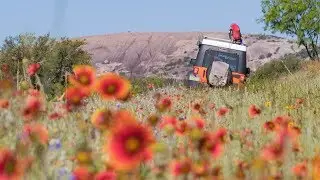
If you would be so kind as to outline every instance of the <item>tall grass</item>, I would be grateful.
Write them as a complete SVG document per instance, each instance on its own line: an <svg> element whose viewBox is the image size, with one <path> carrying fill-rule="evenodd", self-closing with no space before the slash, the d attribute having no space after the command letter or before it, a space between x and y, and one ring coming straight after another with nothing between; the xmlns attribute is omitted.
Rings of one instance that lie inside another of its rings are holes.
<svg viewBox="0 0 320 180"><path fill-rule="evenodd" d="M210 164L216 166L221 165L224 179L234 179L236 171L236 161L253 162L266 144L272 140L272 134L263 134L263 124L280 115L289 115L293 117L294 121L301 129L300 141L302 152L289 152L282 168L286 180L294 177L291 169L295 164L311 158L315 155L315 151L320 145L319 127L320 123L320 76L313 70L320 65L315 63L306 65L298 71L279 79L274 78L271 84L265 84L260 88L253 91L246 89L214 89L210 88L194 89L188 89L183 86L169 87L161 87L157 89L152 89L147 92L138 94L126 103L103 101L97 97L93 97L87 100L87 105L63 118L58 120L49 120L46 113L39 121L48 128L50 136L49 150L45 152L44 158L47 164L35 166L30 170L29 179L40 179L66 177L61 174L70 174L75 165L70 157L74 156L76 147L82 143L83 139L87 139L94 152L93 156L98 167L102 167L104 155L101 150L105 142L99 131L94 128L90 122L90 118L95 109L105 107L117 109L124 108L133 112L140 121L145 123L149 115L156 112L154 94L159 93L170 98L174 104L172 110L166 113L188 121L195 113L191 105L198 102L203 108L206 113L201 115L206 121L205 129L216 130L220 127L226 127L232 137L225 147L222 157ZM22 99L16 98L10 98L10 108L1 110L0 115L0 146L14 148L17 137L20 133L23 121L17 112L21 112ZM167 148L175 149L181 143L185 142L183 137L169 136L155 128L154 132L158 141L163 142ZM251 120L248 115L248 107L253 104L257 105L263 112L257 117ZM232 110L223 118L217 118L216 113L220 107L228 107ZM242 132L247 129L252 130L252 134L246 136L247 143L241 141L238 132ZM145 167L141 170L144 177L149 180L154 177L150 168ZM166 164L175 158L169 153L160 157L162 163ZM291 105L295 103L297 98L301 98L305 101L299 109L293 109ZM58 111L54 103L48 103L49 112ZM54 149L54 139L61 141L61 147ZM247 172L247 179L256 179L255 174ZM169 179L175 179L168 170L165 177ZM216 108L212 109L213 104Z"/></svg>

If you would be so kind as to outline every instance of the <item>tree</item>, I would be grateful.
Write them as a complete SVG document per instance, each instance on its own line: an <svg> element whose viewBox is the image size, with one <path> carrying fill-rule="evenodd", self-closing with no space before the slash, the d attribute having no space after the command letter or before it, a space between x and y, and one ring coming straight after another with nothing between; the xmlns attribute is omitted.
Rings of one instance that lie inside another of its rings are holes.
<svg viewBox="0 0 320 180"><path fill-rule="evenodd" d="M297 38L297 42L299 46L303 45L305 48L309 56L312 60L319 58L319 48L320 24L320 0L262 0L261 4L263 16L257 21L265 23L264 29L273 31L271 33L279 32Z"/></svg>
<svg viewBox="0 0 320 180"><path fill-rule="evenodd" d="M40 63L41 67L37 74L47 95L51 98L55 95L60 94L63 90L63 88L66 84L65 77L66 73L72 73L72 67L77 64L90 64L91 58L89 54L81 48L85 43L85 41L77 40L71 40L66 38L62 38L58 40L51 38L49 34L36 37L34 34L26 33L14 37L10 36L5 39L0 51L0 65L5 64L9 66L10 72L14 76L14 80L18 83L22 81L29 81L34 87L36 81L34 76L29 78L26 73L26 67L33 63Z"/></svg>

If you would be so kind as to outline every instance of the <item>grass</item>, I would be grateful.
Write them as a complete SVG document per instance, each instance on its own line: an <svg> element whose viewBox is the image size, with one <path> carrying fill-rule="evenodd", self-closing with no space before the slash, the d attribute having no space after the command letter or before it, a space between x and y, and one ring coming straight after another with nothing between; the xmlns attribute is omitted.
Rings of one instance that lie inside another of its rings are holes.
<svg viewBox="0 0 320 180"><path fill-rule="evenodd" d="M320 67L319 63L308 63L302 65L303 68L292 73L275 77L272 84L264 84L253 91L249 89L213 89L209 88L195 89L189 89L183 86L162 86L158 89L151 89L146 92L140 91L129 102L105 101L96 96L94 96L87 100L86 106L58 120L49 120L48 114L59 110L53 107L56 103L47 103L49 111L37 120L48 128L49 134L49 143L42 155L43 159L36 161L27 176L31 179L55 179L62 176L63 170L67 176L76 167L76 163L69 158L75 155L78 146L85 142L93 149L93 158L96 166L103 170L103 161L106 156L101 149L105 143L101 133L90 122L91 115L97 108L106 107L114 109L121 108L131 111L139 121L145 124L149 115L157 112L155 105L156 101L154 97L154 93L159 93L170 98L173 104L170 110L160 115L172 115L180 119L190 122L193 115L199 115L191 106L198 102L206 113L200 115L205 120L205 129L214 132L223 127L228 130L228 140L224 145L223 154L217 159L210 159L210 165L214 168L221 167L221 172L224 179L233 179L240 176L236 161L242 161L251 165L248 170L243 170L247 179L259 179L261 174L257 174L252 163L256 160L264 146L274 139L274 133L264 134L263 127L264 123L273 119L278 116L289 115L293 118L295 124L300 128L301 132L299 139L301 151L297 152L288 151L285 155L285 159L279 169L272 162L265 168L270 168L274 176L281 172L284 179L296 178L292 171L292 167L306 159L308 163L308 180L311 176L311 161L320 145L319 127L320 123L320 76L315 70ZM178 147L184 145L188 136L169 135L164 131L154 127L153 132L158 142L162 142L166 150L160 150L151 163L140 167L141 178L150 179L155 178L156 174L151 165L164 164L166 168L164 175L165 179L175 179L171 173L169 164L175 159L179 159ZM17 138L23 125L23 120L20 113L25 99L18 98L9 98L10 104L9 109L2 109L0 113L0 144L4 147L15 148ZM248 116L248 108L254 104L262 111L260 115L252 119ZM223 117L217 117L217 111L222 107L227 107L232 110ZM296 109L291 108L299 97L304 100L302 106ZM53 150L54 139L61 141L61 146ZM247 130L253 131L242 138L238 133ZM200 155L191 150L190 158L196 159ZM40 156L36 150L34 156ZM189 176L181 176L191 179L190 172ZM216 108L210 108L214 104ZM142 82L143 86L147 84Z"/></svg>

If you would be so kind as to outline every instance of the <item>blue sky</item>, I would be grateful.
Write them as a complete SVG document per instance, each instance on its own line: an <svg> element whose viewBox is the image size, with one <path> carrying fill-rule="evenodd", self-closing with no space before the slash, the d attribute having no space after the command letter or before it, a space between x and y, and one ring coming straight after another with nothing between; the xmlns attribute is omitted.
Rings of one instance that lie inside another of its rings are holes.
<svg viewBox="0 0 320 180"><path fill-rule="evenodd" d="M88 35L123 32L131 31L138 32L146 32L150 31L154 32L165 31L177 32L186 31L228 31L229 25L233 22L239 23L243 33L264 33L262 24L257 24L256 19L261 16L260 0L193 0L163 0L159 1L141 0L59 0L7 0L1 2L0 11L0 20L1 24L0 33L1 42L7 36L27 32L37 33L37 35L49 32L53 35L73 37Z"/></svg>

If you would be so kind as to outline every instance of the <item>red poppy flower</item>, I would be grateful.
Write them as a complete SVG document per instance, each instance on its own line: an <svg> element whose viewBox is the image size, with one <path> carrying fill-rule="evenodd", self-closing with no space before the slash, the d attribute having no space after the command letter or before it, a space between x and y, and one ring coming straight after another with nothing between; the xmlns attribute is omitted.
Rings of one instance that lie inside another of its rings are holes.
<svg viewBox="0 0 320 180"><path fill-rule="evenodd" d="M254 118L255 117L261 113L261 110L255 105L250 105L249 110L248 109L249 116L250 118Z"/></svg>
<svg viewBox="0 0 320 180"><path fill-rule="evenodd" d="M103 99L108 100L115 100L113 99L120 100L125 100L129 97L131 89L131 84L128 80L121 76L114 73L107 73L98 78L98 79L95 84L95 88L96 92L98 92Z"/></svg>
<svg viewBox="0 0 320 180"><path fill-rule="evenodd" d="M84 88L91 88L94 84L96 76L96 72L95 70L92 66L88 65L78 65L73 68L74 75L73 73L70 77L69 75L69 81L72 85L77 86Z"/></svg>
<svg viewBox="0 0 320 180"><path fill-rule="evenodd" d="M112 127L108 141L106 147L107 152L110 158L114 168L120 170L129 170L138 166L142 162L150 158L150 151L149 147L153 142L153 137L149 129L142 125L137 123L127 122L123 123L119 122L119 123Z"/></svg>
<svg viewBox="0 0 320 180"><path fill-rule="evenodd" d="M28 75L31 76L35 75L40 68L40 64L38 63L34 63L30 65L29 64L27 71Z"/></svg>

